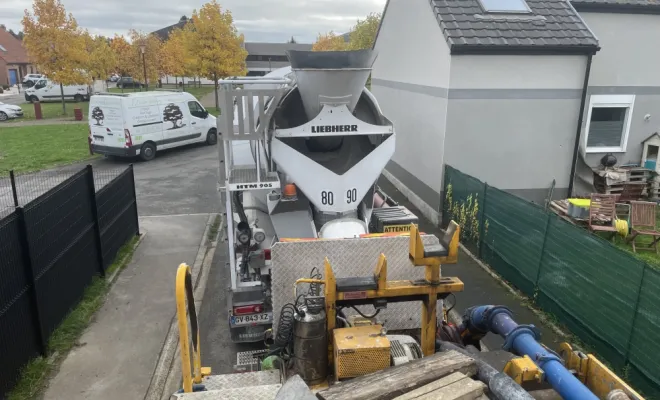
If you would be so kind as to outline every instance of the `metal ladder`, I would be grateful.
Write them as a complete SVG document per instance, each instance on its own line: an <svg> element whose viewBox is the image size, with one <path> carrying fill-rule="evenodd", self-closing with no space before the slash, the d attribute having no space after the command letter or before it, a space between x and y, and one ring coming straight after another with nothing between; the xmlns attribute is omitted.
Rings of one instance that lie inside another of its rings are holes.
<svg viewBox="0 0 660 400"><path fill-rule="evenodd" d="M219 102L222 112L218 120L218 130L222 143L222 149L219 148L220 171L219 188L229 192L260 189L276 189L281 186L277 174L273 170L272 165L262 163L262 150L266 148L267 132L270 121L279 102L288 88L284 87L273 89L245 89L237 88L233 85L242 85L246 87L250 85L276 84L281 85L290 84L291 80L283 78L244 77L220 81L222 87L219 93ZM236 164L234 154L235 147L240 141L248 141L253 157L253 163L247 164ZM224 110L232 110L230 113Z"/></svg>
<svg viewBox="0 0 660 400"><path fill-rule="evenodd" d="M244 77L220 81L219 102L221 114L217 122L217 130L222 144L218 146L219 160L218 188L226 210L226 221L232 291L241 286L257 286L261 282L239 282L236 271L236 257L233 231L234 227L232 201L232 192L265 189L280 189L280 179L272 163L262 163L262 149L267 149L267 137L270 121L280 101L288 89L287 85L292 84L292 80L283 78ZM241 144L249 144L253 157L251 164L235 164L234 150ZM264 84L278 85L278 88L264 89L243 89L235 87L236 84L245 87Z"/></svg>

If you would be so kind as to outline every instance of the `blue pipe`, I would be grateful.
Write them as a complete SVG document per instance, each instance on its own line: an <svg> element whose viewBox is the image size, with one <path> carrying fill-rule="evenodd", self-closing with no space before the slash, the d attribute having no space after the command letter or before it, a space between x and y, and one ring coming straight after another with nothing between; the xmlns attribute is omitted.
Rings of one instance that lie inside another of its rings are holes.
<svg viewBox="0 0 660 400"><path fill-rule="evenodd" d="M512 313L507 307L487 305L489 306L479 306L468 309L465 314L463 328L467 328L470 333L479 337L490 331L500 335L506 340L502 348L519 356L528 355L544 373L544 377L557 393L565 400L599 400L596 396L564 367L562 359L558 355L542 346L538 341L540 334L537 328L533 325L519 325L512 318Z"/></svg>

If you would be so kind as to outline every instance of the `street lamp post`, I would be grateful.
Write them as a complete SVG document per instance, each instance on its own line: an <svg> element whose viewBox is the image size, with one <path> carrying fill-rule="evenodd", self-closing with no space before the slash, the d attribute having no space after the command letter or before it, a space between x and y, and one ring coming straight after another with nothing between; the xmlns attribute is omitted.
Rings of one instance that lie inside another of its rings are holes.
<svg viewBox="0 0 660 400"><path fill-rule="evenodd" d="M147 91L148 89L147 73L146 66L145 54L146 50L146 44L143 40L140 45L140 49L142 56L143 65L144 79L144 83Z"/></svg>

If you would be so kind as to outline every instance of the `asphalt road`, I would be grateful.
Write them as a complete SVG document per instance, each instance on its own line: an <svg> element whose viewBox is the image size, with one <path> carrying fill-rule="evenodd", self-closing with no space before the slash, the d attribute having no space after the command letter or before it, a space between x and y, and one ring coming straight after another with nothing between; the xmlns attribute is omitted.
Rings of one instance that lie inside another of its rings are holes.
<svg viewBox="0 0 660 400"><path fill-rule="evenodd" d="M25 100L24 93L21 92L20 94L5 96L1 96L0 98L0 102L7 104L18 105L25 103Z"/></svg>
<svg viewBox="0 0 660 400"><path fill-rule="evenodd" d="M220 199L217 190L217 173L218 161L216 147L199 144L159 152L154 160L149 162L133 161L134 165L139 216L209 213L218 211ZM94 168L102 171L126 165L131 161L104 158L94 162Z"/></svg>

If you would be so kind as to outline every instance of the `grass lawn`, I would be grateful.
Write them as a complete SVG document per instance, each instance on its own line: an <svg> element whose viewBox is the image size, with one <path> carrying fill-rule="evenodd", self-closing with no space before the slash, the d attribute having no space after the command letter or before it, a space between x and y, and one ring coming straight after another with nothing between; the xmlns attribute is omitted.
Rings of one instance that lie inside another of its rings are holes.
<svg viewBox="0 0 660 400"><path fill-rule="evenodd" d="M186 85L184 91L189 93L196 97L199 100L206 95L213 92L214 88L212 85L202 85L199 87L197 87ZM121 93L140 92L146 89L135 88L121 89L115 87L111 87L107 90L112 93ZM176 89L177 87L173 84L163 84L163 89ZM149 90L153 90L158 89L155 87L150 87Z"/></svg>
<svg viewBox="0 0 660 400"><path fill-rule="evenodd" d="M73 120L74 112L74 108L81 108L83 112L83 119L87 115L89 104L88 102L83 102L79 103L73 102L66 102L66 116L62 112L62 106L61 102L49 102L47 103L41 103L42 113L43 119L48 119L68 117ZM28 103L20 105L24 112L24 117L21 119L30 120L35 120L34 104Z"/></svg>
<svg viewBox="0 0 660 400"><path fill-rule="evenodd" d="M0 175L6 175L9 170L22 171L34 171L90 158L88 143L88 126L84 124L63 124L59 125L44 125L0 128Z"/></svg>

